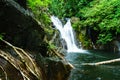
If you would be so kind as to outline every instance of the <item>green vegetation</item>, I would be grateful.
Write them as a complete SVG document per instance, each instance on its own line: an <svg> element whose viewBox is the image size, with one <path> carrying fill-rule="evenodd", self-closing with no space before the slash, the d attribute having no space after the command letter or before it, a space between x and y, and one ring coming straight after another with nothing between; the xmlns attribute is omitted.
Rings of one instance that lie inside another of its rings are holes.
<svg viewBox="0 0 120 80"><path fill-rule="evenodd" d="M87 7L84 7L81 11L81 12L83 16L84 20L83 21L82 19L83 23L82 25L87 27L87 26L91 27L95 30L100 31L100 33L98 37L98 41L97 42L99 43L106 44L114 39L114 35L115 36L120 33L120 24L119 26L120 22L120 4L119 0L95 0L89 4L91 5Z"/></svg>
<svg viewBox="0 0 120 80"><path fill-rule="evenodd" d="M58 1L52 0L52 4L53 3L50 8L51 12L56 15L60 17L77 17L81 20L79 22L75 22L72 24L77 33L78 38L81 40L82 39L85 39L83 40L82 41L83 44L89 43L90 40L85 38L82 37L88 37L89 36L85 36L85 34L84 33L83 35L81 31L86 29L89 28L90 28L96 31L99 31L99 35L98 33L96 44L106 44L110 42L115 39L118 34L120 34L120 17L119 19L120 15L120 1L118 0L56 0ZM78 37L80 36L83 38ZM86 46L85 44L84 46ZM88 47L88 44L87 45ZM81 35L82 34L82 36Z"/></svg>
<svg viewBox="0 0 120 80"><path fill-rule="evenodd" d="M44 31L45 29L46 34L48 37L47 36L48 40L50 35L51 36L53 33L53 29L51 29L51 25L50 14L48 7L51 3L51 1L49 0L27 0L27 4L29 9L33 12L33 15L38 22L40 23L41 27L43 27ZM49 45L51 46L53 45ZM48 47L50 48L52 47Z"/></svg>
<svg viewBox="0 0 120 80"><path fill-rule="evenodd" d="M50 5L50 0L27 0L27 4L30 9L31 9L33 13L35 18L42 23L42 27L43 25L44 27L50 25L47 23L50 23L49 15L48 8L49 3Z"/></svg>
<svg viewBox="0 0 120 80"><path fill-rule="evenodd" d="M0 40L2 40L4 36L3 37L4 33L1 33L0 36Z"/></svg>
<svg viewBox="0 0 120 80"><path fill-rule="evenodd" d="M2 40L3 39L3 35L1 33L0 35L0 40Z"/></svg>
<svg viewBox="0 0 120 80"><path fill-rule="evenodd" d="M42 0L28 0L28 5L31 9L35 15L35 19L36 18L43 23L44 23L44 26L49 26L51 21L50 20L50 15L55 15L59 17L59 18L63 18L68 17L72 19L72 17L79 18L76 20L77 19L70 20L72 21L72 25L74 29L77 33L77 38L82 42L83 46L88 47L86 46L90 47L92 42L90 42L91 40L89 36L85 36L90 34L85 33L87 32L85 31L90 28L91 30L92 28L95 32L99 32L97 36L94 37L98 40L96 40L95 44L106 44L110 42L115 39L118 34L120 34L120 14L120 1L118 0ZM49 27L45 28L46 32L47 32L50 34L54 33L53 32Z"/></svg>
<svg viewBox="0 0 120 80"><path fill-rule="evenodd" d="M79 10L85 6L89 5L89 2L93 1L91 0L51 0L52 5L51 3L50 8L50 12L55 15L61 17L70 17L74 16L77 17L81 16L81 13L80 15Z"/></svg>

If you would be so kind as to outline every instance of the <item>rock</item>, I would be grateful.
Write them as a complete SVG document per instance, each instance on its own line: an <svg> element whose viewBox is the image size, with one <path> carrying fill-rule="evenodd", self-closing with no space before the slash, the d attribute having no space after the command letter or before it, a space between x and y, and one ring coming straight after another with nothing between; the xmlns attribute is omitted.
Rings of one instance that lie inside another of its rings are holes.
<svg viewBox="0 0 120 80"><path fill-rule="evenodd" d="M15 1L11 0L1 0L0 3L0 33L4 33L5 35L4 34L4 39L8 41L9 42L10 42L16 46L26 49L37 51L41 51L40 52L45 54L47 50L46 44L43 39L44 39L45 33L45 32L41 25L33 18L28 10L26 10L17 3Z"/></svg>
<svg viewBox="0 0 120 80"><path fill-rule="evenodd" d="M71 17L71 21L72 23L76 23L80 21L80 18L75 17Z"/></svg>
<svg viewBox="0 0 120 80"><path fill-rule="evenodd" d="M16 1L19 5L20 3L20 7L21 5L25 10L27 7L26 2L28 1L26 0L13 0Z"/></svg>
<svg viewBox="0 0 120 80"><path fill-rule="evenodd" d="M39 53L43 55L44 56L46 56L46 52L48 51L48 47L47 49L48 44L44 41L45 33L45 32L41 25L32 17L31 13L27 10L26 10L17 3L13 0L0 0L0 34L2 33L4 37L4 41L5 40L9 42L15 46L32 51L32 55L38 55L33 53ZM67 80L70 73L71 68L67 65L62 62L53 61L49 61L47 65L49 66L44 70L42 67L44 74L45 73L46 76L46 73L44 71L47 71L48 75L47 73L47 80ZM41 64L44 68L46 66L42 65L44 62L45 61L41 62L40 63L39 67L41 67ZM0 42L0 46L2 44L4 44ZM15 55L12 53L11 53L11 54ZM44 78L43 80L45 80ZM3 47L2 48L3 50Z"/></svg>
<svg viewBox="0 0 120 80"><path fill-rule="evenodd" d="M49 62L48 67L47 77L48 79L46 80L68 80L68 78L70 74L72 68L71 68L69 64L66 64L60 61L48 60L48 64Z"/></svg>

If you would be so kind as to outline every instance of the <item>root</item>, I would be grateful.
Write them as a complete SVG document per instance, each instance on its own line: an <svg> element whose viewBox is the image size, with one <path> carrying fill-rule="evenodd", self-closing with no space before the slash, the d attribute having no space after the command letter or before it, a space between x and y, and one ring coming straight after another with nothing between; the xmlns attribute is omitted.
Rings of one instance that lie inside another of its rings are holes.
<svg viewBox="0 0 120 80"><path fill-rule="evenodd" d="M12 48L15 52L20 58L20 60L19 60L15 58L9 54L8 54L5 52L1 50L0 51L0 56L2 57L15 67L16 69L20 71L21 75L22 75L24 80L31 80L30 77L31 77L29 73L31 73L35 76L37 76L35 77L39 80L42 80L42 72L41 71L37 66L34 60L22 49L15 46L14 46L8 42L4 40L2 40L2 41ZM25 68L23 66L24 64Z"/></svg>
<svg viewBox="0 0 120 80"><path fill-rule="evenodd" d="M74 69L75 67L70 63L61 55L56 51L52 49L53 53L54 53L60 58L67 63L70 67Z"/></svg>
<svg viewBox="0 0 120 80"><path fill-rule="evenodd" d="M7 74L3 67L0 65L1 70L3 71L5 76L5 80L8 80Z"/></svg>

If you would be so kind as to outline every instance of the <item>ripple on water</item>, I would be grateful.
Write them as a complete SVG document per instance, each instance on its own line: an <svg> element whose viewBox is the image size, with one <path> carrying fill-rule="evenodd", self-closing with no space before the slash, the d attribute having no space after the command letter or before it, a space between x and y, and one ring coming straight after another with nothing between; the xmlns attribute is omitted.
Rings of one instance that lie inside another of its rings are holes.
<svg viewBox="0 0 120 80"><path fill-rule="evenodd" d="M119 62L114 64L101 65L97 66L84 66L80 64L84 63L93 62L97 62L106 60L113 59L120 57L119 55L115 54L116 55L108 53L101 51L103 52L92 51L94 52L90 52L90 53L88 52L87 54L81 53L83 54L79 53L67 53L66 59L72 64L75 66L75 69L72 70L69 80L120 80L120 64Z"/></svg>

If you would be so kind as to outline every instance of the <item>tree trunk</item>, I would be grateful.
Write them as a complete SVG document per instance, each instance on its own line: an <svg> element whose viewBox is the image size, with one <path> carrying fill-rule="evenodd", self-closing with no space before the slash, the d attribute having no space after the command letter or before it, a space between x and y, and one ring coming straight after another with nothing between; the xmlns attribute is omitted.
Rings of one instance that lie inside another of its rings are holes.
<svg viewBox="0 0 120 80"><path fill-rule="evenodd" d="M116 59L115 59L103 61L94 63L84 63L81 65L86 65L95 66L103 64L114 63L115 62L119 62L120 60L120 58Z"/></svg>

